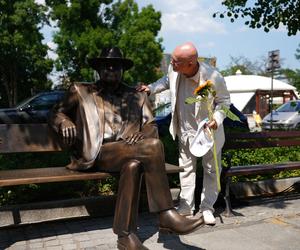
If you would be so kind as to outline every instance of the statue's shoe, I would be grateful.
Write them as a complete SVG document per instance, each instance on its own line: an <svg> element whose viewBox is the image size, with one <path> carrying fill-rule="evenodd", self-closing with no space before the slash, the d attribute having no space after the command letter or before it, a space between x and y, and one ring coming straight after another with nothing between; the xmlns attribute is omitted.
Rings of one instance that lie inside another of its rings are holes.
<svg viewBox="0 0 300 250"><path fill-rule="evenodd" d="M191 232L204 225L204 222L203 217L195 218L185 218L187 217L180 215L175 209L171 209L161 212L159 215L159 228L161 232L166 232L173 233L181 235L187 234Z"/></svg>
<svg viewBox="0 0 300 250"><path fill-rule="evenodd" d="M119 236L118 239L117 246L119 250L149 250L149 249L145 247L134 233L131 233L127 236Z"/></svg>

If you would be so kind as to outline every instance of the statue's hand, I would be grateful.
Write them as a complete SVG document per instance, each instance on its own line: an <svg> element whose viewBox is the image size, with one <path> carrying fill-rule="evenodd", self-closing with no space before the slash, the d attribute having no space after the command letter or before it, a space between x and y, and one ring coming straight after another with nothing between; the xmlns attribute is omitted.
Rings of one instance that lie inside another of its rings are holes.
<svg viewBox="0 0 300 250"><path fill-rule="evenodd" d="M74 123L72 121L68 120L63 120L60 126L60 130L59 131L63 138L63 142L68 145L73 145L76 139L76 127Z"/></svg>
<svg viewBox="0 0 300 250"><path fill-rule="evenodd" d="M126 143L131 145L134 144L139 141L143 139L145 138L143 137L145 137L143 133L139 132L132 134L125 139Z"/></svg>

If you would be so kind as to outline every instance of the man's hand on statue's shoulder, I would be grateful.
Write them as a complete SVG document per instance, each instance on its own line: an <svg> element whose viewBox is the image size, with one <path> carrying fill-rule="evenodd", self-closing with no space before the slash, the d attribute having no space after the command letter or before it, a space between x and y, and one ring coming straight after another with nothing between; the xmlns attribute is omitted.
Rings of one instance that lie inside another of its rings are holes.
<svg viewBox="0 0 300 250"><path fill-rule="evenodd" d="M59 132L62 137L63 137L63 141L65 144L70 145L74 144L76 139L76 135L77 133L75 124L71 121L67 119L63 119L60 125Z"/></svg>
<svg viewBox="0 0 300 250"><path fill-rule="evenodd" d="M125 138L125 142L130 145L132 145L145 138L144 133L140 132L135 132L137 133L132 134L129 136Z"/></svg>
<svg viewBox="0 0 300 250"><path fill-rule="evenodd" d="M146 85L143 83L142 82L138 83L138 85L136 86L136 90L140 92L145 92L149 95L151 91L150 92L150 88Z"/></svg>

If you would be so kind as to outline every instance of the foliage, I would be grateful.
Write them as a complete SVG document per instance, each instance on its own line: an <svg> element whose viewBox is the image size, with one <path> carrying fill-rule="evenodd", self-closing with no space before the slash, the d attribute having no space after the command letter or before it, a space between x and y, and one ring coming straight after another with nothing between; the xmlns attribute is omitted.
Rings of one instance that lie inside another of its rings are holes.
<svg viewBox="0 0 300 250"><path fill-rule="evenodd" d="M159 65L162 57L161 39L156 39L161 26L160 19L161 14L155 11L151 5L139 10L138 5L132 0L119 1L107 0L90 0L86 1L76 0L64 1L66 0L46 0L46 4L51 8L51 18L56 22L59 29L54 35L54 41L57 45L57 50L58 58L56 61L56 66L57 70L62 70L69 77L71 81L89 81L93 80L93 72L87 63L87 58L95 57L99 55L101 48L109 46L117 46L122 49L126 57L130 58L135 62L135 67L131 70L125 73L125 78L128 82L139 81L151 82L159 77L158 73L156 69Z"/></svg>
<svg viewBox="0 0 300 250"><path fill-rule="evenodd" d="M296 69L296 70L287 69L284 69L280 70L280 73L285 76L290 84L296 87L299 92L300 90L300 70Z"/></svg>
<svg viewBox="0 0 300 250"><path fill-rule="evenodd" d="M214 17L218 16L221 18L228 17L232 23L239 18L248 18L248 20L244 23L251 28L256 29L263 28L265 32L269 32L271 28L277 29L281 26L287 27L286 28L289 36L294 35L300 30L300 0L270 0L266 1L260 0L251 1L245 0L225 0L221 3L228 9L221 13L214 13Z"/></svg>
<svg viewBox="0 0 300 250"><path fill-rule="evenodd" d="M228 150L227 149L226 154L230 154L231 162L232 166L246 165L261 164L275 163L293 161L300 161L300 147L289 147L287 148L274 148L250 149ZM234 178L237 180L257 180L274 178L276 179L289 177L300 176L300 170L295 170L293 171L284 171L277 174L270 174L262 176L258 175ZM228 166L228 162L223 157L223 166Z"/></svg>
<svg viewBox="0 0 300 250"><path fill-rule="evenodd" d="M296 50L296 52L295 56L297 60L300 60L300 44L299 42L298 47Z"/></svg>
<svg viewBox="0 0 300 250"><path fill-rule="evenodd" d="M48 47L42 43L43 36L40 31L41 27L46 21L45 11L48 10L43 6L36 4L34 0L11 0L9 1L0 1L0 22L1 26L0 33L0 66L1 106L14 106L19 101L31 95L31 91L45 89L49 88L51 84L47 79L47 74L51 72L52 68L52 61L46 58Z"/></svg>

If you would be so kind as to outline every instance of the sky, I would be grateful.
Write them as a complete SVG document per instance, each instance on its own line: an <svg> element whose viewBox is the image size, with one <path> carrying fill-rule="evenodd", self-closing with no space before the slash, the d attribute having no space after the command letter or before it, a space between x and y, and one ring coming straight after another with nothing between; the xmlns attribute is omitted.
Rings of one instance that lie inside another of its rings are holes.
<svg viewBox="0 0 300 250"><path fill-rule="evenodd" d="M162 26L159 35L163 40L162 44L164 49L164 53L171 53L176 46L187 41L193 42L198 50L199 56L210 57L217 57L217 68L223 70L228 67L232 61L231 57L237 58L242 57L246 58L252 62L261 62L267 58L269 51L276 50L280 50L281 65L283 68L300 69L300 61L295 58L296 49L300 43L300 33L294 36L288 36L285 28L280 26L278 30L271 30L268 34L261 29L251 29L243 23L248 19L239 19L232 24L228 18L221 19L212 17L213 13L225 10L221 4L222 0L136 0L140 9L145 6L152 4L154 8L162 14L161 20ZM50 47L55 47L51 40L51 32L48 28L44 29L45 35L45 40ZM44 2L44 0L35 0L38 2ZM51 57L55 56L52 52Z"/></svg>
<svg viewBox="0 0 300 250"><path fill-rule="evenodd" d="M231 57L244 57L248 59L252 62L262 62L262 58L267 58L268 51L279 50L283 68L300 69L300 61L295 58L296 49L300 43L300 32L295 36L288 36L285 28L281 27L266 34L263 30L252 29L243 24L247 19L239 19L232 24L229 19L212 18L213 12L223 11L224 7L221 4L222 0L135 0L141 8L142 7L152 4L155 9L161 12L162 16L161 20L162 26L159 36L163 38L164 53L171 53L176 46L187 41L193 42L197 48L200 56L217 58L217 67L221 70L225 69L231 62Z"/></svg>

